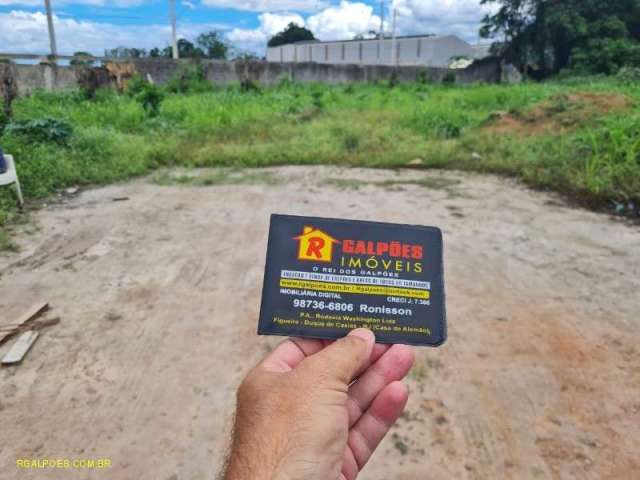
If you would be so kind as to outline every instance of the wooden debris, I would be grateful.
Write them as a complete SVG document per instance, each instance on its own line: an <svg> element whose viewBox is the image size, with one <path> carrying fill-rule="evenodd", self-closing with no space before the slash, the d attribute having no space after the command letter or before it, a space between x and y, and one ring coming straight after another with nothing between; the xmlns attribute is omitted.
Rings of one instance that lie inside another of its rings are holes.
<svg viewBox="0 0 640 480"><path fill-rule="evenodd" d="M56 325L60 323L60 317L53 317L55 318L47 319L35 322L31 325L31 329L34 330L39 331L45 328Z"/></svg>
<svg viewBox="0 0 640 480"><path fill-rule="evenodd" d="M128 201L129 199L129 197L116 197L111 200L114 202L121 202Z"/></svg>
<svg viewBox="0 0 640 480"><path fill-rule="evenodd" d="M0 344L15 334L20 332L23 327L42 313L47 310L49 306L47 302L41 302L35 304L26 312L13 323L5 325L0 325Z"/></svg>
<svg viewBox="0 0 640 480"><path fill-rule="evenodd" d="M2 365L12 365L20 363L23 359L40 334L36 331L27 331L22 334L4 357L2 360Z"/></svg>

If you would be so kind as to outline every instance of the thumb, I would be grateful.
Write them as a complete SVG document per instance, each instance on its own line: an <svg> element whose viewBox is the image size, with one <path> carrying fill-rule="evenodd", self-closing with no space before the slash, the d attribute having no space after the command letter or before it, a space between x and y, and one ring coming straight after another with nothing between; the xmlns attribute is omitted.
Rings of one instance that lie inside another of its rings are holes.
<svg viewBox="0 0 640 480"><path fill-rule="evenodd" d="M368 364L375 341L375 337L372 331L363 328L351 331L347 336L336 341L318 353L309 358L314 365L327 371L331 377L348 385L356 375Z"/></svg>

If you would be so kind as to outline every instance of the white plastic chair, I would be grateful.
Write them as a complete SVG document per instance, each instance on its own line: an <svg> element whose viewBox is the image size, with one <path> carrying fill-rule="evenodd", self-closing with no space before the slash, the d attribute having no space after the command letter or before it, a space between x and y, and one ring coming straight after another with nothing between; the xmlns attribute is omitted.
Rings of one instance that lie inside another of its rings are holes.
<svg viewBox="0 0 640 480"><path fill-rule="evenodd" d="M24 202L20 185L14 161L12 155L5 154L4 157L7 163L8 169L5 173L0 173L0 186L9 185L15 183L20 207L24 206Z"/></svg>

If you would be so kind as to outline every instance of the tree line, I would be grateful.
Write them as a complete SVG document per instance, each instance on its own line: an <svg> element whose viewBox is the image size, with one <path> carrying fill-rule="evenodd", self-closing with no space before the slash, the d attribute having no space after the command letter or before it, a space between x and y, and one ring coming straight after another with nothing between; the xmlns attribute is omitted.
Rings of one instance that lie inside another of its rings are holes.
<svg viewBox="0 0 640 480"><path fill-rule="evenodd" d="M484 18L480 33L482 37L495 39L493 52L535 76L546 77L567 70L577 73L598 73L613 74L623 67L640 67L640 0L481 0L481 4L499 4L497 12Z"/></svg>
<svg viewBox="0 0 640 480"><path fill-rule="evenodd" d="M178 54L180 58L192 58L226 60L230 58L257 58L257 56L248 52L243 52L235 48L226 40L221 32L214 30L200 34L193 43L186 39L182 38L177 41ZM140 48L122 47L111 49L105 51L105 57L121 59L154 58L173 58L172 46L168 46L163 48L157 47L148 50Z"/></svg>

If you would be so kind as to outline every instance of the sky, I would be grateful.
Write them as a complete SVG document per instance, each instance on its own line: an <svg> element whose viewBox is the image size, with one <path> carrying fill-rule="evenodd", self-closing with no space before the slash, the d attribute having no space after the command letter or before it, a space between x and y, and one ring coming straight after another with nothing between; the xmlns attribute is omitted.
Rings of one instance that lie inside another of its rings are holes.
<svg viewBox="0 0 640 480"><path fill-rule="evenodd" d="M178 36L193 41L197 35L205 31L218 30L239 50L264 55L267 40L291 22L306 26L321 40L351 39L356 35L380 29L380 1L366 0L177 0ZM102 55L106 49L122 46L148 49L167 46L170 42L170 33L168 0L52 0L59 54L70 54L77 51L87 51L95 55ZM385 29L390 32L392 11L397 11L397 35L433 33L438 34L455 34L473 43L477 42L480 22L490 7L480 5L480 0L386 0L385 5ZM0 52L48 54L49 48L44 0L0 0Z"/></svg>

